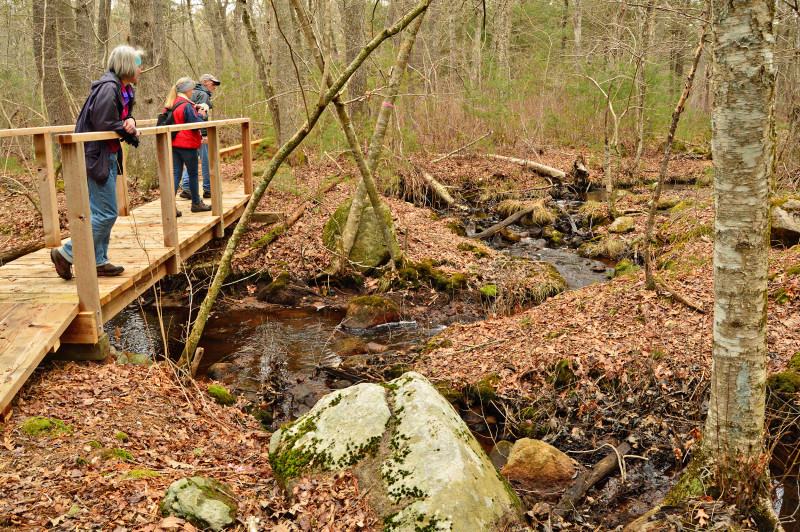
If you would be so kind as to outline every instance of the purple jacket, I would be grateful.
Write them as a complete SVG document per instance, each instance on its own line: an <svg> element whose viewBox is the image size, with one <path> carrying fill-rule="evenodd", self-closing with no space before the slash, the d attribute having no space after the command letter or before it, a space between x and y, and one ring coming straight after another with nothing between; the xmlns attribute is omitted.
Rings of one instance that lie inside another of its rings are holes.
<svg viewBox="0 0 800 532"><path fill-rule="evenodd" d="M122 115L124 107L121 82L116 74L107 70L100 79L91 85L90 93L84 105L76 122L75 133L102 131L114 131L121 135L124 140L136 148L139 140L133 135L126 133L123 127ZM108 179L110 174L110 163L109 158L110 152L109 141L102 140L85 142L84 146L87 176L101 184L105 183ZM134 96L128 104L128 117L132 117L131 112L134 105ZM122 160L117 160L120 165ZM111 142L120 142L116 140Z"/></svg>

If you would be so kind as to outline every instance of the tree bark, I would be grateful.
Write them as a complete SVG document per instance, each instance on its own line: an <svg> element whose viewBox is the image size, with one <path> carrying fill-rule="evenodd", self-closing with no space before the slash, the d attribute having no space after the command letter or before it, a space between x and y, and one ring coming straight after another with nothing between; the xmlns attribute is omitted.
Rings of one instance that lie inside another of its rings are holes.
<svg viewBox="0 0 800 532"><path fill-rule="evenodd" d="M636 94L637 105L636 114L636 151L634 160L631 166L632 173L638 173L640 164L644 149L645 137L645 110L647 103L647 69L649 58L649 53L652 36L653 20L655 11L653 5L652 0L648 0L644 9L640 39L641 45L637 59Z"/></svg>
<svg viewBox="0 0 800 532"><path fill-rule="evenodd" d="M382 42L402 30L417 17L426 10L432 0L421 0L418 4L393 26L382 31L367 44L359 55L342 73L321 97L318 103L310 113L308 121L294 134L290 141L283 145L273 157L262 175L224 251L216 274L207 294L202 303L198 314L179 361L179 366L188 372L201 335L214 303L225 280L231 271L230 264L236 249L266 189L280 166L286 158L311 131L327 106L339 92L352 74Z"/></svg>
<svg viewBox="0 0 800 532"><path fill-rule="evenodd" d="M714 60L714 99L712 119L712 148L714 155L715 194L713 366L711 378L711 394L703 441L708 452L718 460L720 468L740 471L757 461L763 450L766 367L767 258L769 231L769 186L774 174L774 95L775 79L773 23L775 4L767 0L757 0L747 3L713 4Z"/></svg>
<svg viewBox="0 0 800 532"><path fill-rule="evenodd" d="M50 125L64 125L72 123L72 116L69 110L67 95L59 67L58 42L58 13L56 3L52 0L33 0L32 7L33 11L34 37L34 52L36 56L36 62L45 110Z"/></svg>
<svg viewBox="0 0 800 532"><path fill-rule="evenodd" d="M274 89L270 81L268 64L263 53L259 39L255 29L252 24L250 13L245 0L239 0L240 9L243 24L247 35L249 45L255 61L256 62L257 72L264 96L267 101L267 106L269 110L275 134L276 141L282 138L281 127L280 112L276 98Z"/></svg>
<svg viewBox="0 0 800 532"><path fill-rule="evenodd" d="M343 0L341 10L343 17L345 40L345 59L348 63L357 55L363 46L364 39L363 35L365 3L361 0ZM367 85L367 73L365 68L361 68L354 75L348 83L348 99L358 98L364 95ZM368 110L363 100L356 100L348 104L348 111L353 118Z"/></svg>

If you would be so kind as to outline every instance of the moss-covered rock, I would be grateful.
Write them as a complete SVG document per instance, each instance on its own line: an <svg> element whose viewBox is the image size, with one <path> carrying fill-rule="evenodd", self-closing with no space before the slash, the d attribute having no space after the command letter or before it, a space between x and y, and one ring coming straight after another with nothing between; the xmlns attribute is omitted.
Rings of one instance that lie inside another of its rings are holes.
<svg viewBox="0 0 800 532"><path fill-rule="evenodd" d="M486 376L476 383L467 387L467 394L471 402L476 403L486 403L492 400L496 397L496 390L500 380L499 374L491 374Z"/></svg>
<svg viewBox="0 0 800 532"><path fill-rule="evenodd" d="M354 471L361 485L372 486L370 505L384 523L384 530L410 532L421 530L458 530L480 532L492 532L523 521L519 499L500 476L457 412L424 377L414 373L408 373L383 385L362 384L332 393L320 400L311 412L274 433L270 442L270 462L277 479L290 491L300 474L318 475L347 468Z"/></svg>
<svg viewBox="0 0 800 532"><path fill-rule="evenodd" d="M72 433L72 425L66 425L62 420L40 416L34 416L25 421L20 428L27 434L34 437L47 437L54 438L63 435L67 435Z"/></svg>
<svg viewBox="0 0 800 532"><path fill-rule="evenodd" d="M352 299L348 304L347 312L342 324L346 327L353 329L368 329L386 323L396 322L400 320L400 310L398 305L390 299L377 296L363 296Z"/></svg>
<svg viewBox="0 0 800 532"><path fill-rule="evenodd" d="M148 366L153 364L153 362L150 358L143 354L133 353L122 351L119 352L115 361L116 364L124 365L125 364L130 364L138 366Z"/></svg>
<svg viewBox="0 0 800 532"><path fill-rule="evenodd" d="M340 340L333 344L332 351L338 356L343 358L359 354L367 353L368 351L365 341L357 336L350 336Z"/></svg>
<svg viewBox="0 0 800 532"><path fill-rule="evenodd" d="M767 386L770 391L774 393L785 394L795 394L800 392L800 373L793 371L787 371L780 373L771 375L767 380Z"/></svg>
<svg viewBox="0 0 800 532"><path fill-rule="evenodd" d="M196 526L204 529L209 528L215 531L220 531L235 523L238 509L234 493L228 486L218 481L205 477L196 476L175 481L170 485L160 506L160 510L163 517L174 515L187 521Z"/></svg>
<svg viewBox="0 0 800 532"><path fill-rule="evenodd" d="M369 204L363 212L354 244L349 256L351 263L360 271L370 271L387 262L389 258L389 252L375 214L372 208ZM340 251L340 241L341 233L345 226L352 201L352 199L344 202L334 213L323 229L323 242L327 249L337 255ZM390 211L387 206L381 203L381 216L394 234L394 225Z"/></svg>
<svg viewBox="0 0 800 532"><path fill-rule="evenodd" d="M606 208L604 204L596 201L587 201L580 207L579 212L586 220L587 225L596 226L606 225L610 222L606 212Z"/></svg>
<svg viewBox="0 0 800 532"><path fill-rule="evenodd" d="M657 209L660 210L667 210L671 209L680 203L681 200L678 198L662 198L658 200Z"/></svg>
<svg viewBox="0 0 800 532"><path fill-rule="evenodd" d="M612 260L619 260L625 257L628 253L628 245L621 239L609 236L605 236L582 244L578 249L578 253L582 256L590 258L606 258Z"/></svg>
<svg viewBox="0 0 800 532"><path fill-rule="evenodd" d="M461 391L456 388L448 382L442 381L433 384L436 390L451 404L456 405L461 402L462 402L463 398Z"/></svg>
<svg viewBox="0 0 800 532"><path fill-rule="evenodd" d="M613 233L620 234L627 233L633 230L635 226L635 222L633 218L625 216L622 216L615 219L613 223L608 228L609 233Z"/></svg>
<svg viewBox="0 0 800 532"><path fill-rule="evenodd" d="M446 227L451 230L451 232L458 236L463 237L467 236L466 228L462 220L455 219L447 222Z"/></svg>
<svg viewBox="0 0 800 532"><path fill-rule="evenodd" d="M632 261L628 259L623 259L616 264L613 275L617 277L634 273L640 270L640 267L632 263Z"/></svg>
<svg viewBox="0 0 800 532"><path fill-rule="evenodd" d="M235 397L228 392L223 386L215 385L210 385L207 389L207 394L215 400L219 404L224 406L228 406L233 405L236 401Z"/></svg>
<svg viewBox="0 0 800 532"><path fill-rule="evenodd" d="M552 244L557 245L562 245L564 242L562 233L551 226L546 226L542 228L542 237L548 239Z"/></svg>

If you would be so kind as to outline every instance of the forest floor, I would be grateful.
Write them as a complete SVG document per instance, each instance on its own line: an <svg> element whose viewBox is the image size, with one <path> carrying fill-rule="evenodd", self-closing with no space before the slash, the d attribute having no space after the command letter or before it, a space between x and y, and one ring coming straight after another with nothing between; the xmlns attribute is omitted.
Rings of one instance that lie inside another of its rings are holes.
<svg viewBox="0 0 800 532"><path fill-rule="evenodd" d="M679 206L658 215L658 276L695 309L664 291L646 291L643 271L635 267L620 270L614 279L550 297L534 307L523 299L486 301L478 289L490 282L507 291L521 290L501 250L454 234L448 225L457 220L456 214L413 205L397 195L420 204L431 199L419 185L416 168L425 168L437 179L490 210L501 198L536 199L548 181L518 165L467 155L433 164L430 157L378 177L388 191L392 177L403 177L404 193L387 197L405 253L416 264L434 258L441 272L468 275L467 285L446 292L426 285L413 291L392 283L398 274L368 277L360 288L340 289L333 281L320 282L317 274L329 266L332 256L322 243L322 228L336 207L353 193L355 172L344 158L281 171L262 200L259 211L303 212L297 223L267 247L250 246L271 229L266 223L253 225L241 245L234 266L236 273L267 271L274 277L283 270L314 293L300 294L294 304L305 305L317 301L340 307L356 293L382 293L400 303L405 318L449 325L441 334L401 357L401 362L435 381L443 381L463 392L462 413L479 417L472 430L493 439L529 436L547 440L588 469L623 440L633 445L625 479L615 475L588 493L579 509L563 523L550 517L558 495L538 493L517 486L536 530L615 530L659 502L690 457L704 420L711 361L713 293L713 188L692 185L666 190L663 196L682 200ZM245 410L245 400L227 408L214 404L197 385L181 385L167 363L148 367L54 362L45 363L18 395L10 421L0 428L0 529L193 530L190 524L160 515L158 505L167 486L177 479L203 473L229 484L238 495L241 530L373 530L377 521L368 508L369 495L359 492L356 479L346 473L320 482L303 481L289 498L276 487L267 458L269 435ZM780 372L800 347L800 247L773 246L769 256L768 373ZM32 174L17 173L0 188L1 253L41 239L41 227L32 204ZM635 219L635 229L623 237L630 243L643 234L651 188L637 183L616 204ZM671 179L690 183L707 176L711 162L680 154L670 164ZM684 530L706 529L731 513L709 501L698 501L697 511L684 517ZM65 429L45 437L30 436L21 426L34 415L62 420ZM575 155L554 150L542 153L509 153L568 171ZM469 384L491 381L497 396L488 405L476 405L468 399ZM260 286L246 282L228 299L243 305ZM213 262L221 248L211 246L193 262ZM335 175L347 176L322 196L315 192ZM661 158L655 153L647 159L644 174L651 177ZM234 177L242 171L240 162L223 164L223 174ZM134 203L154 200L158 192L143 195L131 187ZM589 160L590 180L599 186L600 167ZM459 244L477 244L477 252ZM535 271L530 285L542 280Z"/></svg>

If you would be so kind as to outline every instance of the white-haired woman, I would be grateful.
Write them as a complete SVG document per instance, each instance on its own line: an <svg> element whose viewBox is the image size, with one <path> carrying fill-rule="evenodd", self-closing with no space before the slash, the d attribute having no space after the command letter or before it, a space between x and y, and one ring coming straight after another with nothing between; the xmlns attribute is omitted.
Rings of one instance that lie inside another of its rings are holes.
<svg viewBox="0 0 800 532"><path fill-rule="evenodd" d="M92 84L89 95L76 122L75 132L113 131L119 134L123 140L137 148L140 134L136 129L136 122L132 115L135 93L132 84L136 83L141 73L141 51L128 46L117 46L109 56L106 71L100 79ZM112 265L107 257L110 235L118 214L116 196L116 179L121 166L120 139L85 142L84 148L97 276L118 276L125 270L122 266ZM68 281L72 276L71 266L74 259L71 240L59 248L51 250L51 258L60 277Z"/></svg>
<svg viewBox="0 0 800 532"><path fill-rule="evenodd" d="M174 177L174 194L178 191L185 166L189 176L189 187L192 203L191 212L202 212L211 210L211 206L203 202L199 194L198 179L198 156L201 143L201 133L199 129L179 131L172 141L173 171ZM187 77L182 77L172 87L164 105L165 111L171 108L175 124L203 122L205 114L204 109L197 109L190 99L195 87L195 81Z"/></svg>

